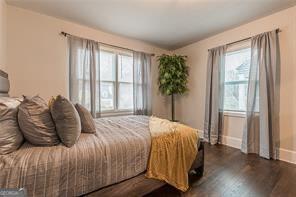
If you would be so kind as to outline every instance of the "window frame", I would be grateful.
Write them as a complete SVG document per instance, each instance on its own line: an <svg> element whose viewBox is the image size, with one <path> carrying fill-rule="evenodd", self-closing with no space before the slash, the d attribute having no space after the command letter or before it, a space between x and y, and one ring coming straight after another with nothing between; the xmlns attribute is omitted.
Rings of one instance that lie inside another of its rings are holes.
<svg viewBox="0 0 296 197"><path fill-rule="evenodd" d="M233 44L228 46L227 47L225 56L227 56L228 53L233 53L237 51L244 50L250 48L251 48L251 41L249 40L247 40L242 42ZM225 109L223 103L223 111L224 115L229 116L241 117L245 117L246 115L246 110L242 110L236 109L238 110ZM248 84L249 79L248 77L248 80L244 80L228 81L224 81L224 91L226 85L230 85L231 83L238 84ZM225 63L226 65L226 60Z"/></svg>
<svg viewBox="0 0 296 197"><path fill-rule="evenodd" d="M101 56L101 52L113 53L115 56L115 81L101 80L101 77L100 80L100 85L105 82L108 83L113 83L114 89L113 91L114 97L113 103L114 109L110 110L101 110L102 108L100 110L101 116L105 117L110 116L130 115L134 114L133 113L133 108L129 109L119 109L119 83L130 84L133 86L133 81L131 82L120 82L119 79L119 69L118 71L119 65L119 57L120 55L127 56L133 58L133 55L131 51L127 51L116 49L114 48L101 46L100 50L100 54ZM133 87L133 91L134 93L134 89Z"/></svg>

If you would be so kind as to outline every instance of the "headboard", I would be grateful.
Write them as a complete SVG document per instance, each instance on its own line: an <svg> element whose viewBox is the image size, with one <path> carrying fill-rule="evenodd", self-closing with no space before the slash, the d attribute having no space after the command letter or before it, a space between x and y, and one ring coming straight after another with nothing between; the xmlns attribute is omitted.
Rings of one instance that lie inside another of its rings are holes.
<svg viewBox="0 0 296 197"><path fill-rule="evenodd" d="M10 86L8 78L8 74L1 70L0 71L0 97L3 97L8 96L9 91L10 87Z"/></svg>

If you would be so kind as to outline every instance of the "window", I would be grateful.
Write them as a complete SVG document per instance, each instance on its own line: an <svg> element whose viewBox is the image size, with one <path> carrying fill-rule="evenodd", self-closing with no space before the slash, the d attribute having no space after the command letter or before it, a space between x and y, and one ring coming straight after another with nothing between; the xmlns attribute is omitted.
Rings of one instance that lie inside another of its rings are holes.
<svg viewBox="0 0 296 197"><path fill-rule="evenodd" d="M101 104L101 111L106 111L115 110L115 99L116 73L116 54L112 52L105 51L101 51L100 54L100 76L101 84L100 88Z"/></svg>
<svg viewBox="0 0 296 197"><path fill-rule="evenodd" d="M246 111L247 94L248 88L249 70L250 68L251 50L249 46L247 47L241 47L235 50L230 50L226 53L225 66L225 72L224 107L224 111Z"/></svg>
<svg viewBox="0 0 296 197"><path fill-rule="evenodd" d="M118 107L120 110L131 109L133 108L133 60L131 56L127 56L122 54L118 56L118 86L119 98Z"/></svg>
<svg viewBox="0 0 296 197"><path fill-rule="evenodd" d="M100 54L100 77L101 83L100 87L101 99L100 97L101 105L101 112L121 112L132 111L133 107L133 57L132 53L125 52L107 48L102 48Z"/></svg>

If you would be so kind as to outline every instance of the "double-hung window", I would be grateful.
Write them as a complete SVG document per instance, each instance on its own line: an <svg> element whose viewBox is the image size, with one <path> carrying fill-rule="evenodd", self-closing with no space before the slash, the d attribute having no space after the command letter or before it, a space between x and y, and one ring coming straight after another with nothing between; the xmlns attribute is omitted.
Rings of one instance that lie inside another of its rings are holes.
<svg viewBox="0 0 296 197"><path fill-rule="evenodd" d="M100 91L101 113L121 113L132 112L133 108L133 54L130 52L118 50L117 49L101 47L100 54Z"/></svg>
<svg viewBox="0 0 296 197"><path fill-rule="evenodd" d="M229 47L226 54L225 61L225 70L224 103L224 111L246 112L247 97L248 85L250 65L251 54L251 50L249 44L250 43L246 43L242 46L236 45L238 46Z"/></svg>

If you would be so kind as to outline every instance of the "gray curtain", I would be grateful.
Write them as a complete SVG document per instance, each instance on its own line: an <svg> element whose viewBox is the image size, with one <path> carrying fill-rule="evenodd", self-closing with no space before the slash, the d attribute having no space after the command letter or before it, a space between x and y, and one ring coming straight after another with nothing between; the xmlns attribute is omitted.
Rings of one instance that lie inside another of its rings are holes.
<svg viewBox="0 0 296 197"><path fill-rule="evenodd" d="M205 140L210 142L212 144L216 144L220 142L221 138L221 134L223 127L223 112L224 90L225 68L225 64L226 46L222 46L209 50L208 54L207 75L206 98L206 103L204 127L204 136Z"/></svg>
<svg viewBox="0 0 296 197"><path fill-rule="evenodd" d="M277 149L279 145L278 135L278 99L279 91L278 93L279 81L278 79L279 59L278 40L276 31L271 31L256 36L251 39L251 62L248 88L247 109L247 120L243 135L242 151L246 153L256 153L263 157L268 159L272 158L277 159L278 157Z"/></svg>
<svg viewBox="0 0 296 197"><path fill-rule="evenodd" d="M137 115L151 115L151 96L152 98L151 91L151 55L140 52L134 52L133 55L133 68L134 72L133 76L134 86L133 84L134 90L134 114Z"/></svg>
<svg viewBox="0 0 296 197"><path fill-rule="evenodd" d="M99 59L99 45L97 42L72 36L68 36L69 50L69 68L70 76L69 80L70 84L70 100L75 103L79 103L87 108L91 113L94 118L100 115L100 98Z"/></svg>

